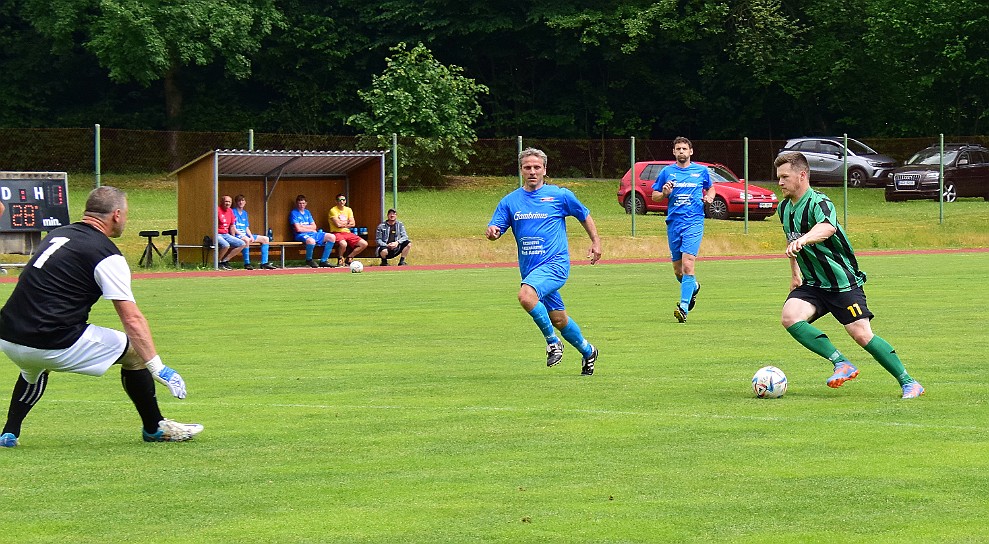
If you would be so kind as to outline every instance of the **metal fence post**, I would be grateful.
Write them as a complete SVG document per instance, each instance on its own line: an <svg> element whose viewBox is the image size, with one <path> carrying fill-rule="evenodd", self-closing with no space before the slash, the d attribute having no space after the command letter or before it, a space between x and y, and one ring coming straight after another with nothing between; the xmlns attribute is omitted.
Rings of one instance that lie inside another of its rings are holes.
<svg viewBox="0 0 989 544"><path fill-rule="evenodd" d="M630 191L627 196L627 198L631 198L631 234L634 238L636 234L636 217L637 213L636 206L635 181L635 164L636 160L635 145L635 138L634 135L631 139L630 162Z"/></svg>
<svg viewBox="0 0 989 544"><path fill-rule="evenodd" d="M943 224L944 216L943 212L944 196L944 136L942 132L939 136L939 146L940 150L939 165L939 224Z"/></svg>
<svg viewBox="0 0 989 544"><path fill-rule="evenodd" d="M99 188L101 185L101 128L100 124L95 124L94 139L94 171L95 177L94 184L94 188Z"/></svg>
<svg viewBox="0 0 989 544"><path fill-rule="evenodd" d="M848 144L847 145L848 138L846 132L843 136L843 154L844 190L843 223L846 229L848 228L848 222L847 218L848 214L848 177L847 158L848 150L847 152Z"/></svg>
<svg viewBox="0 0 989 544"><path fill-rule="evenodd" d="M521 134L517 138L517 156L520 155L523 149L522 144L523 146L523 140ZM524 185L522 172L519 167L518 169L519 186L520 188ZM516 165L518 162L516 158Z"/></svg>
<svg viewBox="0 0 989 544"><path fill-rule="evenodd" d="M392 133L392 156L393 178L392 186L393 196L393 209L398 210L398 152L397 133Z"/></svg>
<svg viewBox="0 0 989 544"><path fill-rule="evenodd" d="M744 200L743 233L748 235L749 221L749 171L748 166L749 162L748 151L748 137L743 137L743 166L744 188Z"/></svg>

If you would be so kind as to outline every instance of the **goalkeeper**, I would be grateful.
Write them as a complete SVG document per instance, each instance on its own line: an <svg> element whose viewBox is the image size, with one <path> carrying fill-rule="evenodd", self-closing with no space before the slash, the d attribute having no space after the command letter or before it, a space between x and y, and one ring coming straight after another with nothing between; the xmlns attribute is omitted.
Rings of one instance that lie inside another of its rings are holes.
<svg viewBox="0 0 989 544"><path fill-rule="evenodd" d="M104 186L93 190L88 196L82 221L56 228L48 234L22 272L16 286L0 312L0 348L20 369L12 394L7 420L0 435L0 446L11 447L18 445L22 422L44 393L51 371L101 376L114 364L120 363L122 385L143 420L143 439L149 442L188 441L204 429L201 425L179 423L162 417L155 394L155 381L162 382L176 398L186 398L186 387L180 375L163 364L155 349L148 323L135 301L131 288L131 274L128 264L112 240L123 233L127 221L128 207L125 192L112 187ZM86 323L91 309L101 297L112 301L125 332Z"/></svg>

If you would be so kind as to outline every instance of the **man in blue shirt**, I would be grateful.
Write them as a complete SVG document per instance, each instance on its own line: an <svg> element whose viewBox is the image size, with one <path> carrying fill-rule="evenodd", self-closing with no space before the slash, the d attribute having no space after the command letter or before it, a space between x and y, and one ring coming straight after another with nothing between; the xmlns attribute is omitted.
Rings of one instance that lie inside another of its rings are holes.
<svg viewBox="0 0 989 544"><path fill-rule="evenodd" d="M242 254L244 262L244 268L248 270L254 270L250 262L250 245L255 242L260 244L261 269L273 270L277 268L269 263L269 245L270 241L267 236L255 234L251 231L248 213L246 210L246 195L239 194L234 197L234 225L237 237L244 240L245 244Z"/></svg>
<svg viewBox="0 0 989 544"><path fill-rule="evenodd" d="M653 186L652 200L659 202L664 198L669 199L666 218L668 241L674 273L681 285L680 299L675 308L674 316L681 323L686 322L688 312L693 309L700 287L696 280L694 269L696 257L699 251L704 229L704 204L713 202L715 195L708 168L690 162L693 153L692 144L686 137L677 137L674 141L673 154L677 162L662 168Z"/></svg>
<svg viewBox="0 0 989 544"><path fill-rule="evenodd" d="M486 235L489 240L497 240L508 228L512 228L518 248L518 258L522 281L518 296L521 306L528 312L543 334L547 343L547 367L556 366L562 359L563 345L553 329L558 329L565 340L577 349L582 355L581 375L592 376L599 351L586 340L576 322L567 315L559 290L568 279L570 264L566 226L566 216L574 216L581 224L592 242L588 255L592 265L601 258L601 245L595 224L587 208L567 189L545 184L547 157L540 149L528 148L519 153L519 163L525 182L523 186L504 197L499 203L487 228Z"/></svg>
<svg viewBox="0 0 989 544"><path fill-rule="evenodd" d="M334 267L328 260L336 240L334 235L319 229L311 213L307 208L307 198L301 194L296 197L296 208L290 212L290 222L295 232L295 240L305 242L306 258L306 264L312 268L323 267ZM322 258L317 265L313 258L314 249L316 245L323 246Z"/></svg>

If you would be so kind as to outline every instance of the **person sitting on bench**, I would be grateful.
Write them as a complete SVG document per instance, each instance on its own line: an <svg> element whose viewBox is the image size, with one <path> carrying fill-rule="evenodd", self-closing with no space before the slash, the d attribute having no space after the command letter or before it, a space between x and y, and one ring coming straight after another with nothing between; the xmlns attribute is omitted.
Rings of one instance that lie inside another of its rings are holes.
<svg viewBox="0 0 989 544"><path fill-rule="evenodd" d="M336 198L337 203L329 212L330 229L336 238L336 242L338 249L338 266L345 264L350 265L353 261L353 257L360 254L368 245L367 241L354 233L356 225L352 209L346 205L347 199L345 195L339 193Z"/></svg>
<svg viewBox="0 0 989 544"><path fill-rule="evenodd" d="M270 241L267 236L254 234L250 228L248 213L245 208L246 204L246 198L243 194L239 194L234 197L234 206L233 211L236 236L246 243L242 251L245 270L254 270L250 262L250 244L255 243L260 244L261 261L260 268L268 270L276 269L276 267L269 263L269 245Z"/></svg>
<svg viewBox="0 0 989 544"><path fill-rule="evenodd" d="M328 260L336 240L335 236L331 233L325 232L317 226L310 211L306 209L307 205L307 198L301 194L296 197L296 209L292 210L290 216L290 221L295 232L295 241L305 242L306 258L306 264L312 268L323 267L334 267ZM322 257L318 265L313 260L314 248L318 245L323 247Z"/></svg>

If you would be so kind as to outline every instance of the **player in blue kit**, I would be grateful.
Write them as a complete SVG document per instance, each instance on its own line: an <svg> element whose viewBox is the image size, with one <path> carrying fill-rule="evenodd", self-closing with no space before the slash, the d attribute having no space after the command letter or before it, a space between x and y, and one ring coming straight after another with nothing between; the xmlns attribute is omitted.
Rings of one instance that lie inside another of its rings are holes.
<svg viewBox="0 0 989 544"><path fill-rule="evenodd" d="M323 267L334 267L328 260L336 240L335 236L318 228L310 211L307 208L307 198L301 194L296 197L296 204L297 208L292 210L290 214L290 222L295 232L295 240L305 242L306 258L306 264L312 268ZM323 246L322 258L317 265L313 258L314 249L316 245Z"/></svg>
<svg viewBox="0 0 989 544"><path fill-rule="evenodd" d="M260 244L261 269L272 270L277 268L269 263L269 246L270 240L267 236L255 234L251 231L248 213L246 210L246 198L244 194L239 194L234 197L234 207L233 207L235 235L246 243L242 252L244 263L244 268L248 270L254 269L250 262L250 244L255 243Z"/></svg>
<svg viewBox="0 0 989 544"><path fill-rule="evenodd" d="M681 323L686 322L688 312L693 309L700 286L697 282L694 270L696 257L699 251L704 229L704 204L713 202L716 193L707 168L689 161L693 153L692 143L686 137L677 137L674 141L673 153L677 163L662 168L653 186L652 200L659 202L664 198L669 199L666 218L668 241L674 273L681 285L680 299L674 310L674 316Z"/></svg>
<svg viewBox="0 0 989 544"><path fill-rule="evenodd" d="M543 151L529 147L519 154L520 168L525 179L524 186L507 195L500 201L486 230L487 239L494 241L500 238L508 228L512 228L518 248L518 258L522 281L518 296L521 306L528 312L546 339L547 367L555 366L562 360L563 344L554 331L555 326L564 338L582 354L582 375L592 376L599 351L585 339L577 323L567 315L559 290L569 278L570 261L566 231L566 216L574 216L581 224L592 242L588 255L592 265L602 257L600 239L589 211L570 190L545 183L547 156Z"/></svg>

